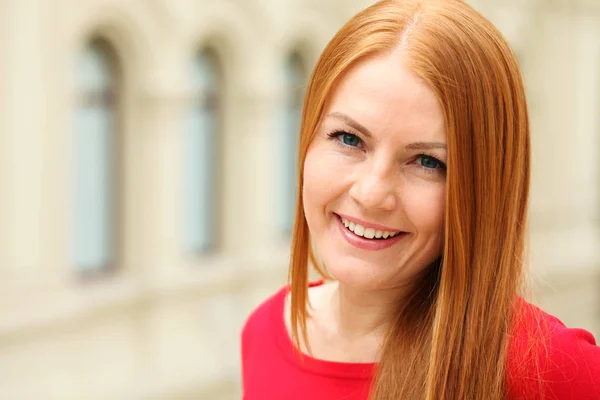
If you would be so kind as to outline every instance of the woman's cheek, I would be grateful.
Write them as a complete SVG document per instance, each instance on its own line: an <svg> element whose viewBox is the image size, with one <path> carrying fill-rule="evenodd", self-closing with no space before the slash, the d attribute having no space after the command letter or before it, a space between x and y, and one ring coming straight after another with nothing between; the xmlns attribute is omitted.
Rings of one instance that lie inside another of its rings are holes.
<svg viewBox="0 0 600 400"><path fill-rule="evenodd" d="M443 218L445 202L445 191L444 187L437 183L431 183L424 185L410 185L405 187L403 195L404 201L405 211L414 224L422 227L429 226L433 228L437 228L443 224Z"/></svg>
<svg viewBox="0 0 600 400"><path fill-rule="evenodd" d="M320 180L329 181L329 185L334 183L330 180L335 177L341 177L348 173L352 166L352 158L335 149L325 149L317 147L312 151L307 154L304 166L304 173L305 183L307 179L314 180Z"/></svg>
<svg viewBox="0 0 600 400"><path fill-rule="evenodd" d="M327 193L335 175L335 171L332 169L336 166L331 164L323 153L318 151L318 149L314 149L308 153L305 159L303 178L304 182L303 193L304 196L308 196L305 200L306 203L311 204L320 202L322 197Z"/></svg>

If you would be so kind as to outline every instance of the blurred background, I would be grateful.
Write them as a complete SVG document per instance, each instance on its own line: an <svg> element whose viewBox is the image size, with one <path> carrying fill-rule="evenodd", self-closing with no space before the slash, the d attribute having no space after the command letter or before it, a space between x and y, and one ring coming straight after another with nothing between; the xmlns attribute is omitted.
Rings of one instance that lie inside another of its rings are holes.
<svg viewBox="0 0 600 400"><path fill-rule="evenodd" d="M239 331L251 309L286 283L290 232L293 222L296 141L304 86L320 51L343 23L372 0L4 0L0 2L0 391L1 399L240 399ZM600 339L600 141L600 0L475 0L471 3L503 31L520 58L528 90L533 132L533 172L530 231L531 274L534 301L572 326L586 328Z"/></svg>

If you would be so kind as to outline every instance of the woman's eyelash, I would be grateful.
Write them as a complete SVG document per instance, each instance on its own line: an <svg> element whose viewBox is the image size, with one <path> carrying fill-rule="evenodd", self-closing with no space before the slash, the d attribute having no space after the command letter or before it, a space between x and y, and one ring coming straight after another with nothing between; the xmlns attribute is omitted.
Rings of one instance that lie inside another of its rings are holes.
<svg viewBox="0 0 600 400"><path fill-rule="evenodd" d="M358 135L342 130L335 130L326 135L329 139L333 140L337 139L336 142L337 144L346 148L358 148L363 142ZM350 144L343 142L343 138L346 134L348 138L349 138L356 142L354 144ZM342 140L339 140L340 137L342 137Z"/></svg>
<svg viewBox="0 0 600 400"><path fill-rule="evenodd" d="M417 155L416 161L421 160L424 158L430 159L434 161L438 164L440 170L443 172L447 171L447 167L445 163L440 160L435 156L431 154L426 154L425 153ZM420 164L419 166L429 172L433 172L437 170L438 168L430 168L423 166L425 165Z"/></svg>
<svg viewBox="0 0 600 400"><path fill-rule="evenodd" d="M351 133L343 130L333 130L333 131L327 134L328 138L332 139L340 136L346 134L351 135Z"/></svg>

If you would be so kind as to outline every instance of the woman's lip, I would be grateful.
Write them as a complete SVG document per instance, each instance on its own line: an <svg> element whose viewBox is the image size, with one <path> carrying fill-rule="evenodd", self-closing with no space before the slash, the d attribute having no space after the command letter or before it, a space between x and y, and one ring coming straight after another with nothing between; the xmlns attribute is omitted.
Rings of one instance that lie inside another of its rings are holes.
<svg viewBox="0 0 600 400"><path fill-rule="evenodd" d="M385 239L383 240L369 239L358 236L345 227L340 217L336 218L341 234L347 242L353 246L363 250L367 250L372 251L382 250L392 246L402 239L406 237L408 233L402 232L392 238Z"/></svg>
<svg viewBox="0 0 600 400"><path fill-rule="evenodd" d="M366 228L371 228L377 230L392 232L401 232L401 230L384 226L383 225L373 224L359 219L342 214L335 214L337 215L352 222L357 223L365 227Z"/></svg>

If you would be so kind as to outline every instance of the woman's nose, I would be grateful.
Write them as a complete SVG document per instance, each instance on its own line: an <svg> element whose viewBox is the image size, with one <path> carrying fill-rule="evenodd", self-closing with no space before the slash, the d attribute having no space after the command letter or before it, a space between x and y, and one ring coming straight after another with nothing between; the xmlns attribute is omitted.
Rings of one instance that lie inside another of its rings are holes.
<svg viewBox="0 0 600 400"><path fill-rule="evenodd" d="M394 182L388 175L384 168L366 168L358 175L349 192L350 197L365 209L379 209L389 211L395 209L397 201Z"/></svg>

